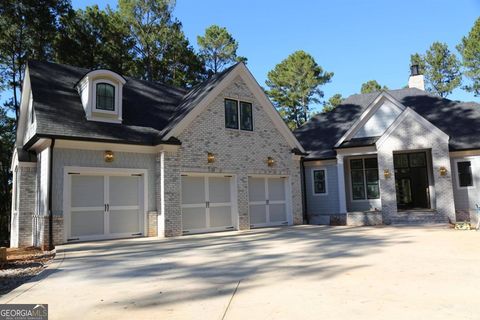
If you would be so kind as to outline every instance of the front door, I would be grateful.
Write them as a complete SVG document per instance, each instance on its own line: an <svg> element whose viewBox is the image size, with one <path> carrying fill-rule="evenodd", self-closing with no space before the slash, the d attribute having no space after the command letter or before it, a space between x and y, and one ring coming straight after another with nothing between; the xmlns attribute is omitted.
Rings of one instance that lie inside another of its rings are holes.
<svg viewBox="0 0 480 320"><path fill-rule="evenodd" d="M426 152L415 152L413 153L408 153L394 154L395 182L396 187L397 207L399 210L420 209L430 209L429 191L429 187Z"/></svg>

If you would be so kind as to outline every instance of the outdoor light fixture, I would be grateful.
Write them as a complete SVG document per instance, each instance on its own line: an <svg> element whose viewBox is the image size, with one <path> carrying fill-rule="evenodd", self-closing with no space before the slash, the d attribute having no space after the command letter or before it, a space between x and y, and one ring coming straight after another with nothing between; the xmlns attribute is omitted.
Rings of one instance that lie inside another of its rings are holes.
<svg viewBox="0 0 480 320"><path fill-rule="evenodd" d="M105 162L113 162L114 160L114 155L113 151L110 151L108 150L104 152L104 158Z"/></svg>
<svg viewBox="0 0 480 320"><path fill-rule="evenodd" d="M215 155L213 153L209 152L207 154L207 163L214 163L215 161Z"/></svg>
<svg viewBox="0 0 480 320"><path fill-rule="evenodd" d="M271 157L267 157L267 165L270 167L274 166L275 162L275 160Z"/></svg>
<svg viewBox="0 0 480 320"><path fill-rule="evenodd" d="M439 172L441 176L446 176L448 171L446 168L447 167L442 166L439 168Z"/></svg>
<svg viewBox="0 0 480 320"><path fill-rule="evenodd" d="M390 178L391 174L389 170L390 169L384 169L384 176L386 179Z"/></svg>

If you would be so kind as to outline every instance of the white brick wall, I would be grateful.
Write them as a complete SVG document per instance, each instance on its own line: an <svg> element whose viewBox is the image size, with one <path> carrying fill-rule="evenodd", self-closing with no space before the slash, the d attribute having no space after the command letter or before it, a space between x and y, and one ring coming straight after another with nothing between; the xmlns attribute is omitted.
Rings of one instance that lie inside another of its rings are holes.
<svg viewBox="0 0 480 320"><path fill-rule="evenodd" d="M414 116L411 114L406 117L378 150L378 158L380 181L380 185L383 219L385 223L390 223L396 219L401 219L404 215L398 214L397 209L395 182L394 176L393 151L426 150L431 150L433 173L433 180L435 191L435 203L431 204L436 208L436 216L433 220L437 221L441 221L447 217L455 222L454 197L453 199L452 181L448 142L443 140L424 125L417 121ZM442 166L447 168L448 172L446 176L441 176L439 170ZM383 172L387 168L392 174L390 178L385 178ZM432 220L432 216L427 216L428 220ZM424 221L427 222L435 222L433 221Z"/></svg>
<svg viewBox="0 0 480 320"><path fill-rule="evenodd" d="M180 203L181 199L180 186L180 172L218 172L235 174L237 178L239 225L240 229L246 229L250 227L248 211L248 174L290 175L292 195L293 220L295 224L303 223L302 212L302 201L300 175L300 162L293 159L291 148L277 129L263 108L270 108L259 103L239 76L208 106L178 138L183 143L177 153L165 153L165 235L169 236L180 235L182 230ZM225 129L224 106L224 101L226 97L252 102L253 106L254 128L253 132ZM207 163L207 152L214 152L216 160L212 165ZM274 158L276 163L274 167L268 167L266 161L269 156ZM157 206L161 207L161 195L157 199ZM160 166L160 154L156 160Z"/></svg>

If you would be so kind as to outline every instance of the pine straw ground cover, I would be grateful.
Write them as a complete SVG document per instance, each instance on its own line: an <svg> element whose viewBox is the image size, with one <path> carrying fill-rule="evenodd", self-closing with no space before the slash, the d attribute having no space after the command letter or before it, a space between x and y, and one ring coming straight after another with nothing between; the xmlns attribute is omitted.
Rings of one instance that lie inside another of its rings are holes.
<svg viewBox="0 0 480 320"><path fill-rule="evenodd" d="M45 269L54 256L54 252L46 252L34 247L28 247L24 248L7 248L7 262L0 262L0 295L5 294L31 279Z"/></svg>

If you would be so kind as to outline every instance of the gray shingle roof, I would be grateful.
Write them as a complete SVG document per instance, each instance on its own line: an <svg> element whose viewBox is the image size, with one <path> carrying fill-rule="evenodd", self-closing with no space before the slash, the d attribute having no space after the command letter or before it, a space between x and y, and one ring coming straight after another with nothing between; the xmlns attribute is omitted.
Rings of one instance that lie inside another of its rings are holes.
<svg viewBox="0 0 480 320"><path fill-rule="evenodd" d="M387 92L404 105L411 108L450 136L450 150L480 149L480 104L473 102L460 102L441 98L415 88L406 88L408 89L391 90ZM318 114L301 127L297 129L294 133L304 148L309 154L308 159L324 159L333 158L337 155L333 147L336 143L348 130L379 93L357 94L349 97L340 105L331 112ZM345 143L342 147L359 145L356 140Z"/></svg>
<svg viewBox="0 0 480 320"><path fill-rule="evenodd" d="M170 86L159 83L140 80L125 76L126 82L123 88L123 123L119 124L91 121L87 120L79 95L75 87L76 83L90 70L66 65L46 62L30 61L28 64L34 103L34 107L37 124L36 135L83 140L96 140L147 145L155 145L163 141L163 136L203 98L207 92L220 82L233 67L213 76L201 84L189 90Z"/></svg>

